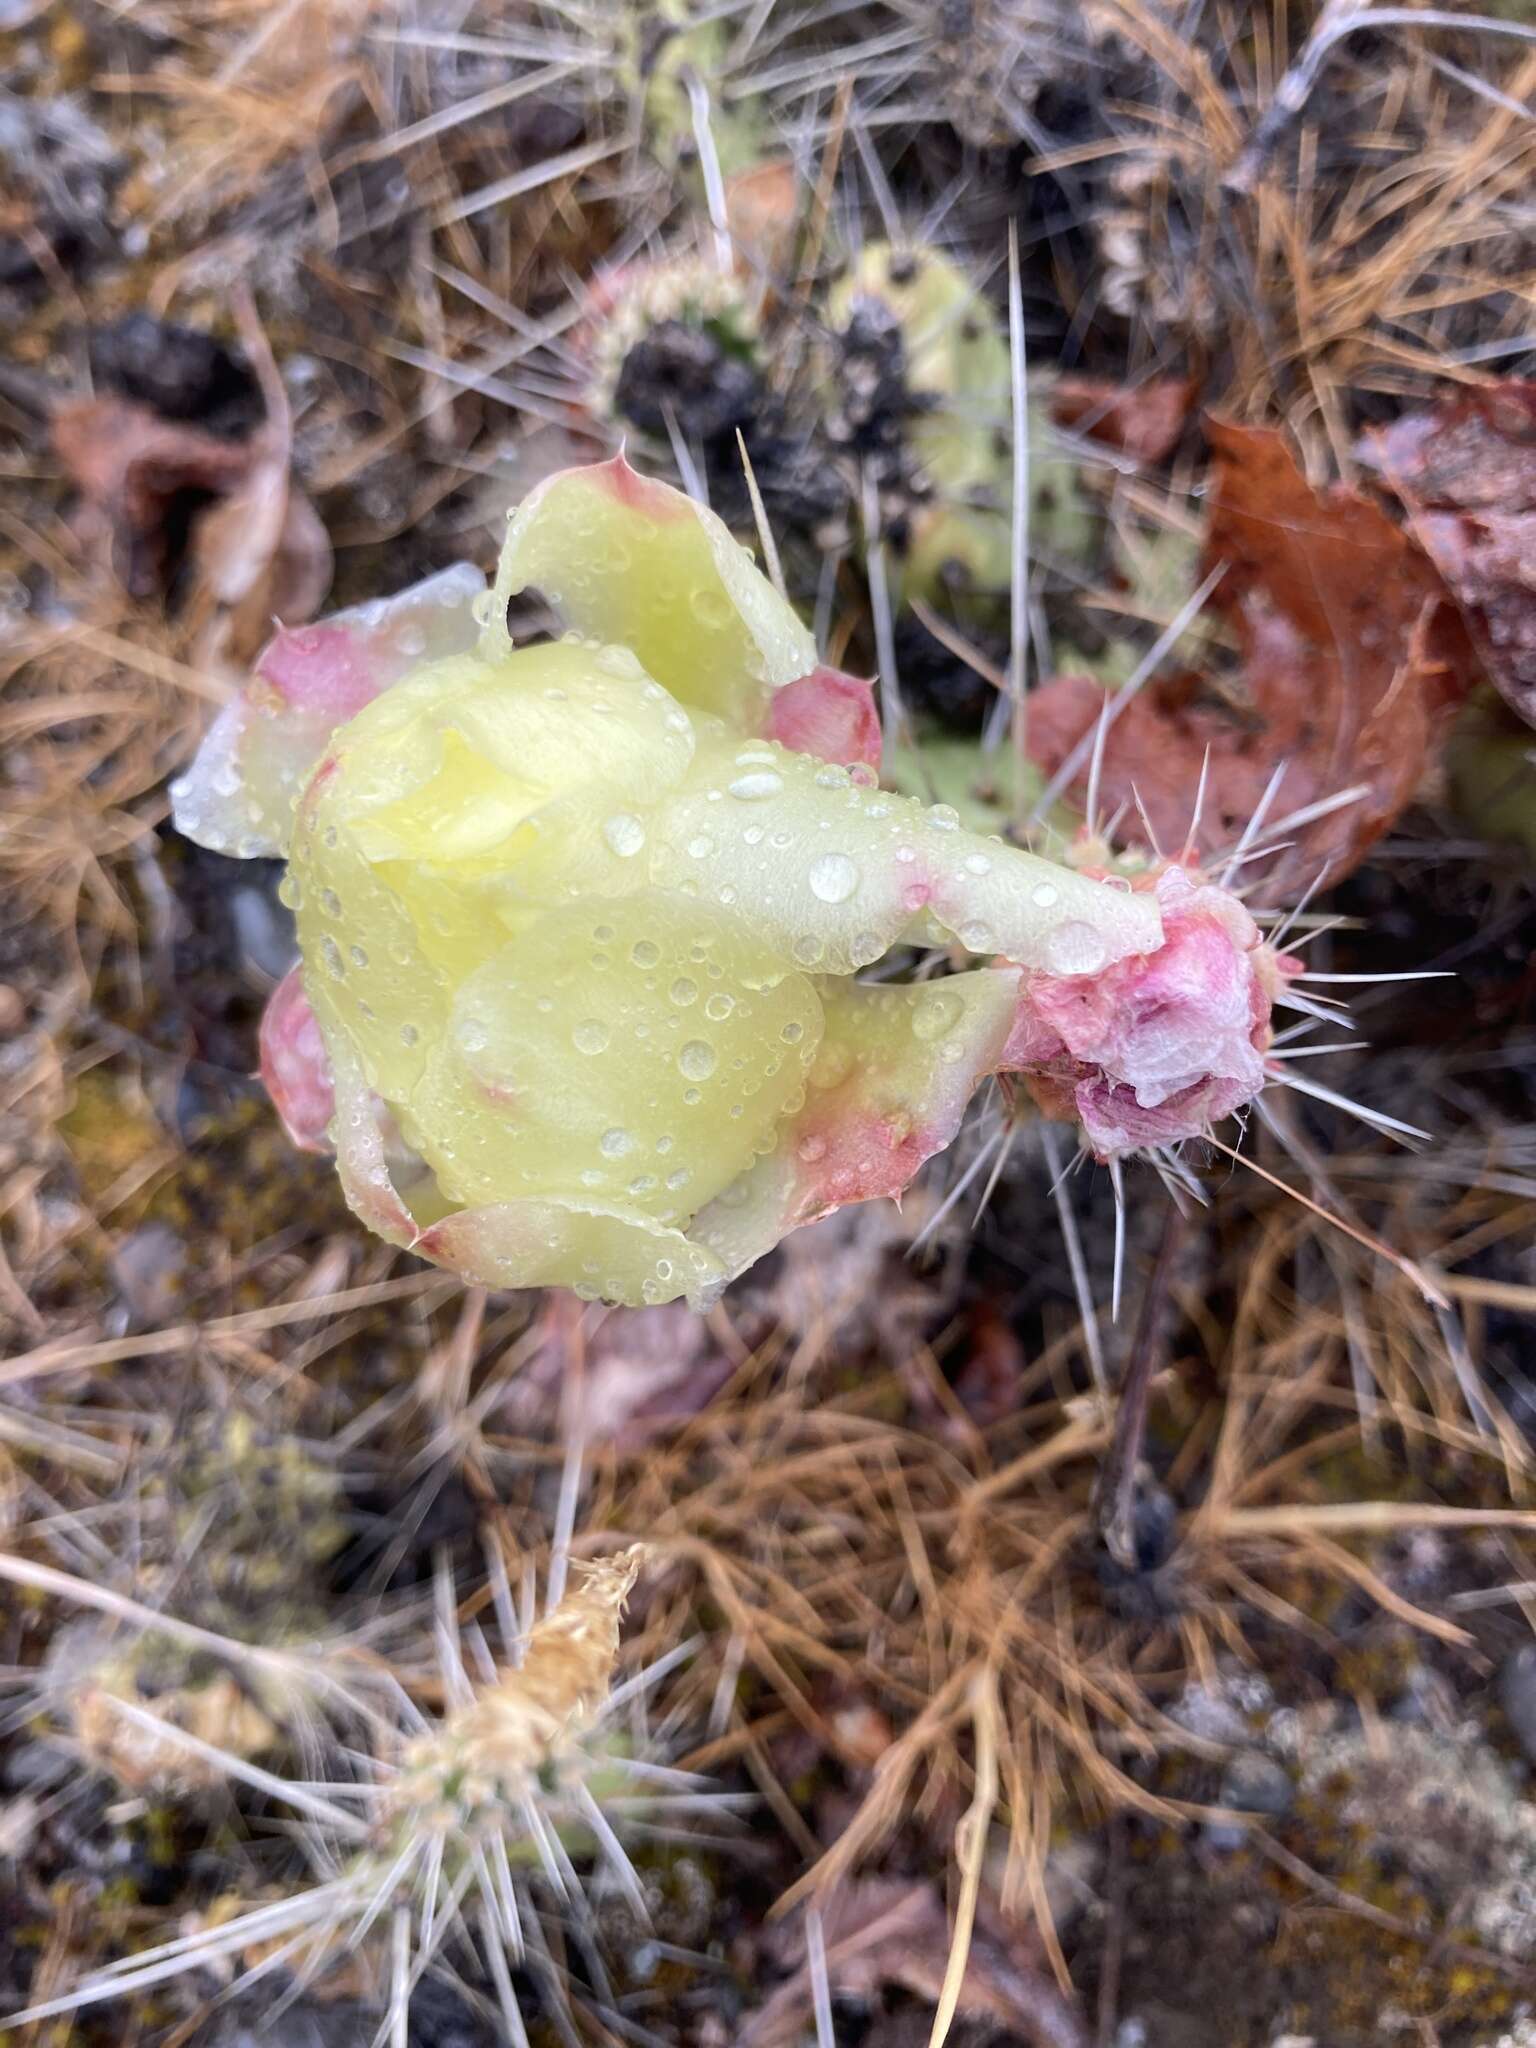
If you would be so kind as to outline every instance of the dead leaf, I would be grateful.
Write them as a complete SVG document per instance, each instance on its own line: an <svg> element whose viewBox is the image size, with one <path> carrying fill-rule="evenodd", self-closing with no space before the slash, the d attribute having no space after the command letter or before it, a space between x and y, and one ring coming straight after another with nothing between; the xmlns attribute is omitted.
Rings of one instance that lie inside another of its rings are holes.
<svg viewBox="0 0 1536 2048"><path fill-rule="evenodd" d="M1459 603L1490 679L1527 722L1536 725L1536 380L1511 380L1473 392L1430 411L1405 417L1368 438L1364 452L1403 503L1415 535Z"/></svg>
<svg viewBox="0 0 1536 2048"><path fill-rule="evenodd" d="M1050 408L1054 422L1125 453L1140 464L1162 462L1179 442L1195 404L1198 380L1155 376L1133 386L1122 386L1108 379L1084 376L1063 376L1051 387Z"/></svg>
<svg viewBox="0 0 1536 2048"><path fill-rule="evenodd" d="M206 589L229 614L225 643L236 656L253 655L269 636L274 617L289 625L313 618L330 584L332 558L328 534L311 504L291 480L292 422L286 389L250 299L244 298L237 308L241 333L264 402L266 419L245 444L251 460L247 475L196 523L192 551Z"/></svg>
<svg viewBox="0 0 1536 2048"><path fill-rule="evenodd" d="M943 1985L952 1936L942 1899L930 1883L864 1878L842 1886L821 1907L828 1980L834 1998L874 2003L886 1989L897 1989L936 2006ZM1089 2037L1079 2016L1038 1962L1026 1939L991 1910L977 1920L961 1990L958 2018L995 2022L1042 2048L1087 2048ZM738 2048L794 2048L813 2013L812 1975L805 1951L805 1921L802 1913L770 1937L769 1947L794 1973L772 1993L738 2037Z"/></svg>
<svg viewBox="0 0 1536 2048"><path fill-rule="evenodd" d="M646 1309L611 1308L585 1336L583 1373L578 1392L569 1384L569 1348L556 1320L547 1325L548 1335L510 1386L501 1414L505 1421L531 1431L565 1404L565 1427L593 1446L612 1445L626 1455L677 1429L703 1409L730 1377L733 1367L714 1340L705 1320L679 1302Z"/></svg>
<svg viewBox="0 0 1536 2048"><path fill-rule="evenodd" d="M116 578L131 595L143 597L165 589L175 566L171 521L178 502L192 493L224 494L247 474L250 460L245 444L220 439L195 426L164 420L143 406L123 398L69 400L57 406L52 419L52 443L82 498L75 525L87 550L104 555Z"/></svg>
<svg viewBox="0 0 1536 2048"><path fill-rule="evenodd" d="M1116 720L1109 733L1100 783L1103 814L1124 806L1121 840L1146 845L1137 799L1162 850L1175 853L1185 842L1207 748L1210 766L1196 849L1208 861L1237 841L1280 762L1287 770L1269 812L1272 822L1359 784L1367 792L1353 804L1278 835L1292 844L1245 873L1264 875L1268 900L1298 895L1325 865L1335 879L1347 872L1413 798L1443 734L1449 711L1471 688L1477 664L1436 571L1377 505L1341 485L1319 493L1306 482L1278 431L1208 421L1213 456L1210 520L1203 567L1225 571L1208 606L1230 629L1240 657L1232 677L1181 675L1146 687ZM1093 725L1105 701L1101 684L1070 675L1049 680L1030 700L1028 742L1031 759L1052 775ZM1068 794L1084 800L1087 763Z"/></svg>
<svg viewBox="0 0 1536 2048"><path fill-rule="evenodd" d="M110 397L65 401L53 409L52 444L81 495L75 526L85 549L100 558L132 596L166 595L183 559L192 567L192 602L207 607L212 623L200 654L211 662L248 660L270 635L274 617L292 625L313 618L329 587L332 557L328 535L312 505L291 480L291 417L281 377L248 301L240 309L241 329L267 412L263 423L243 440L218 436L197 425L168 419L133 399Z"/></svg>

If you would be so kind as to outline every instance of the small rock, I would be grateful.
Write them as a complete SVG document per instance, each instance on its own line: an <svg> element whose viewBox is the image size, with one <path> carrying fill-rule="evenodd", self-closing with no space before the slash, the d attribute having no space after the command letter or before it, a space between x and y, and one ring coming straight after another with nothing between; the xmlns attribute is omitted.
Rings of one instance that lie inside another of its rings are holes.
<svg viewBox="0 0 1536 2048"><path fill-rule="evenodd" d="M1294 1797L1294 1785L1286 1770L1262 1751L1246 1748L1228 1761L1216 1802L1225 1808L1267 1819L1277 1818L1289 1810ZM1211 1848L1226 1854L1244 1845L1249 1831L1238 1822L1214 1821L1205 1828L1205 1840Z"/></svg>
<svg viewBox="0 0 1536 2048"><path fill-rule="evenodd" d="M163 1222L149 1222L133 1230L116 1246L111 1257L112 1276L136 1322L144 1328L167 1319L178 1296L187 1265L187 1245L173 1228Z"/></svg>

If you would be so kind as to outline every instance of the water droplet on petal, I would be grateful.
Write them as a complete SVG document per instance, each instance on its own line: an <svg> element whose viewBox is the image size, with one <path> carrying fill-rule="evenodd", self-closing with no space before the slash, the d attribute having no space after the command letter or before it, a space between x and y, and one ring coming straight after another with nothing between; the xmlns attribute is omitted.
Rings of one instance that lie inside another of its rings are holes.
<svg viewBox="0 0 1536 2048"><path fill-rule="evenodd" d="M708 997L704 1006L704 1014L713 1021L722 1022L729 1017L735 1008L735 998L724 992L718 992Z"/></svg>
<svg viewBox="0 0 1536 2048"><path fill-rule="evenodd" d="M572 1040L577 1050L589 1056L599 1055L606 1050L610 1042L610 1029L603 1021L594 1018L581 1021L573 1029Z"/></svg>
<svg viewBox="0 0 1536 2048"><path fill-rule="evenodd" d="M640 852L645 842L645 829L640 819L631 813L619 812L606 819L602 828L604 840L613 853L622 858L632 857Z"/></svg>
<svg viewBox="0 0 1536 2048"><path fill-rule="evenodd" d="M713 1047L701 1038L685 1042L678 1054L678 1066L683 1075L691 1081L704 1081L714 1073L718 1058Z"/></svg>
<svg viewBox="0 0 1536 2048"><path fill-rule="evenodd" d="M697 984L689 977L677 977L670 986L669 995L672 1002L680 1007L689 1006L696 1000L699 992Z"/></svg>
<svg viewBox="0 0 1536 2048"><path fill-rule="evenodd" d="M817 858L810 867L808 879L812 893L822 902L834 904L846 901L856 890L860 879L858 868L848 856L840 853L828 853Z"/></svg>
<svg viewBox="0 0 1536 2048"><path fill-rule="evenodd" d="M621 1157L631 1149L634 1142L629 1132L621 1127L613 1127L603 1133L599 1142L599 1149L605 1158L614 1159Z"/></svg>
<svg viewBox="0 0 1536 2048"><path fill-rule="evenodd" d="M1106 946L1098 933L1089 923L1073 921L1062 925L1051 933L1046 943L1046 964L1051 972L1063 975L1093 974L1105 964Z"/></svg>
<svg viewBox="0 0 1536 2048"><path fill-rule="evenodd" d="M957 829L960 821L958 811L953 807L946 804L935 804L927 811L927 822L932 829L947 830Z"/></svg>
<svg viewBox="0 0 1536 2048"><path fill-rule="evenodd" d="M912 1014L912 1030L915 1037L926 1043L932 1043L946 1036L958 1021L964 1006L960 997L952 992L936 991L916 1007Z"/></svg>
<svg viewBox="0 0 1536 2048"><path fill-rule="evenodd" d="M634 965L642 969L648 969L656 966L660 958L660 948L655 942L646 939L636 940L631 950L631 959Z"/></svg>
<svg viewBox="0 0 1536 2048"><path fill-rule="evenodd" d="M730 795L745 802L763 800L777 795L783 787L782 778L778 773L766 769L752 771L737 777L728 786Z"/></svg>
<svg viewBox="0 0 1536 2048"><path fill-rule="evenodd" d="M1040 882L1031 891L1031 901L1037 907L1044 909L1054 906L1059 898L1059 891L1056 886L1048 882Z"/></svg>

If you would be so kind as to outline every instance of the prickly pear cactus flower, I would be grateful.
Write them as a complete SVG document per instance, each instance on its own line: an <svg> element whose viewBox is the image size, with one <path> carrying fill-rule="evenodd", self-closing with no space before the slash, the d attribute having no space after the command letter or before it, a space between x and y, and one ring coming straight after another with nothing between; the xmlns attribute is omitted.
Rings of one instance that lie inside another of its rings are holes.
<svg viewBox="0 0 1536 2048"><path fill-rule="evenodd" d="M793 1227L852 1201L899 1194L925 1160L950 1142L981 1079L1018 1068L1048 1108L1077 1117L1100 1155L1197 1134L1261 1085L1278 967L1235 899L1176 865L1136 880L1076 871L960 828L955 811L883 792L875 777L880 738L869 684L820 666L810 635L718 519L620 460L551 477L513 515L493 591L460 568L387 601L277 636L172 793L180 829L227 854L286 854L303 964L273 996L263 1033L263 1073L294 1142L334 1149L348 1201L380 1235L481 1283L559 1285L620 1302L707 1301ZM956 972L917 983L858 978L898 945L944 947ZM554 642L512 645L508 600L533 587L567 630Z"/></svg>

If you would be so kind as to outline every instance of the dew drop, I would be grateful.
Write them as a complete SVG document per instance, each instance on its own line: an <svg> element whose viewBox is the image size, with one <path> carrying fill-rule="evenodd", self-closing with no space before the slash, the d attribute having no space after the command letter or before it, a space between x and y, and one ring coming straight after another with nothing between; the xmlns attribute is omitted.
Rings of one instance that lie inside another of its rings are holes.
<svg viewBox="0 0 1536 2048"><path fill-rule="evenodd" d="M958 1022L964 1006L960 997L950 992L938 991L928 997L913 1009L911 1024L913 1035L923 1043L933 1043L945 1037Z"/></svg>
<svg viewBox="0 0 1536 2048"><path fill-rule="evenodd" d="M461 1049L468 1054L474 1054L484 1050L489 1042L489 1035L483 1023L475 1019L466 1019L459 1027L458 1038Z"/></svg>
<svg viewBox="0 0 1536 2048"><path fill-rule="evenodd" d="M660 947L654 942L647 939L636 940L631 950L631 960L634 965L642 969L649 969L656 966L660 958Z"/></svg>
<svg viewBox="0 0 1536 2048"><path fill-rule="evenodd" d="M672 1192L676 1192L686 1185L690 1177L689 1169L679 1168L668 1175L666 1182L667 1189Z"/></svg>
<svg viewBox="0 0 1536 2048"><path fill-rule="evenodd" d="M1059 891L1056 886L1048 882L1040 882L1031 891L1031 901L1037 907L1044 909L1054 906L1059 898Z"/></svg>
<svg viewBox="0 0 1536 2048"><path fill-rule="evenodd" d="M1080 921L1073 921L1062 925L1051 933L1046 943L1046 964L1053 973L1065 975L1091 974L1103 967L1107 955L1104 942L1092 926Z"/></svg>
<svg viewBox="0 0 1536 2048"><path fill-rule="evenodd" d="M904 865L911 865L916 860L916 851L912 846L904 844L896 848L894 857L897 862Z"/></svg>
<svg viewBox="0 0 1536 2048"><path fill-rule="evenodd" d="M321 941L322 958L329 973L337 980L344 979L345 969L339 949L328 933Z"/></svg>
<svg viewBox="0 0 1536 2048"><path fill-rule="evenodd" d="M413 1047L419 1042L420 1034L418 1028L413 1024L407 1022L401 1024L399 1031L400 1041L407 1047Z"/></svg>
<svg viewBox="0 0 1536 2048"><path fill-rule="evenodd" d="M858 868L848 856L840 853L828 853L818 857L811 865L808 876L810 890L822 903L835 904L846 901L857 889L860 877Z"/></svg>
<svg viewBox="0 0 1536 2048"><path fill-rule="evenodd" d="M731 795L741 801L758 801L773 797L781 791L783 785L781 775L771 770L753 770L734 779L728 786Z"/></svg>
<svg viewBox="0 0 1536 2048"><path fill-rule="evenodd" d="M682 1074L691 1081L702 1081L708 1079L714 1072L717 1062L715 1050L709 1043L701 1039L693 1039L684 1043L679 1052L677 1063Z"/></svg>
<svg viewBox="0 0 1536 2048"><path fill-rule="evenodd" d="M957 934L962 944L973 953L985 953L993 949L994 935L991 926L980 920L970 920L959 926Z"/></svg>
<svg viewBox="0 0 1536 2048"><path fill-rule="evenodd" d="M827 1142L822 1136L810 1135L803 1139L797 1148L799 1159L808 1164L814 1164L824 1156L827 1150Z"/></svg>
<svg viewBox="0 0 1536 2048"><path fill-rule="evenodd" d="M696 1000L699 992L697 984L689 977L678 977L671 985L668 992L672 1002L680 1007L687 1007Z"/></svg>
<svg viewBox="0 0 1536 2048"><path fill-rule="evenodd" d="M722 991L714 993L707 998L704 1007L704 1014L713 1021L722 1022L732 1014L736 1006L734 997Z"/></svg>
<svg viewBox="0 0 1536 2048"><path fill-rule="evenodd" d="M707 858L714 851L714 842L707 834L699 834L689 840L686 850L690 857L697 859Z"/></svg>
<svg viewBox="0 0 1536 2048"><path fill-rule="evenodd" d="M958 811L953 807L946 804L935 804L927 811L927 823L931 828L941 830L953 830L958 828L960 821Z"/></svg>
<svg viewBox="0 0 1536 2048"><path fill-rule="evenodd" d="M783 1026L779 1034L782 1041L787 1044L796 1044L804 1037L804 1027L799 1021L791 1021Z"/></svg>
<svg viewBox="0 0 1536 2048"><path fill-rule="evenodd" d="M846 768L828 764L817 771L814 778L815 785L821 788L834 789L849 786L850 779Z"/></svg>
<svg viewBox="0 0 1536 2048"><path fill-rule="evenodd" d="M621 858L631 857L640 852L645 842L645 829L639 818L629 812L618 812L605 819L602 829L604 839L611 851Z"/></svg>
<svg viewBox="0 0 1536 2048"><path fill-rule="evenodd" d="M606 1050L610 1042L610 1031L608 1026L599 1019L592 1018L580 1021L572 1030L572 1041L578 1051L590 1056L599 1055Z"/></svg>
<svg viewBox="0 0 1536 2048"><path fill-rule="evenodd" d="M629 1132L622 1127L612 1127L603 1133L599 1142L599 1150L606 1159L618 1159L631 1150L634 1141Z"/></svg>
<svg viewBox="0 0 1536 2048"><path fill-rule="evenodd" d="M972 853L966 856L963 864L966 872L977 877L991 872L992 862L990 858L979 853Z"/></svg>
<svg viewBox="0 0 1536 2048"><path fill-rule="evenodd" d="M334 889L324 888L320 893L321 906L326 915L333 918L339 918L343 912L339 897Z"/></svg>
<svg viewBox="0 0 1536 2048"><path fill-rule="evenodd" d="M811 1068L810 1077L811 1084L820 1089L835 1087L843 1081L852 1069L854 1063L852 1051L844 1044L835 1042L825 1044L821 1047Z"/></svg>

